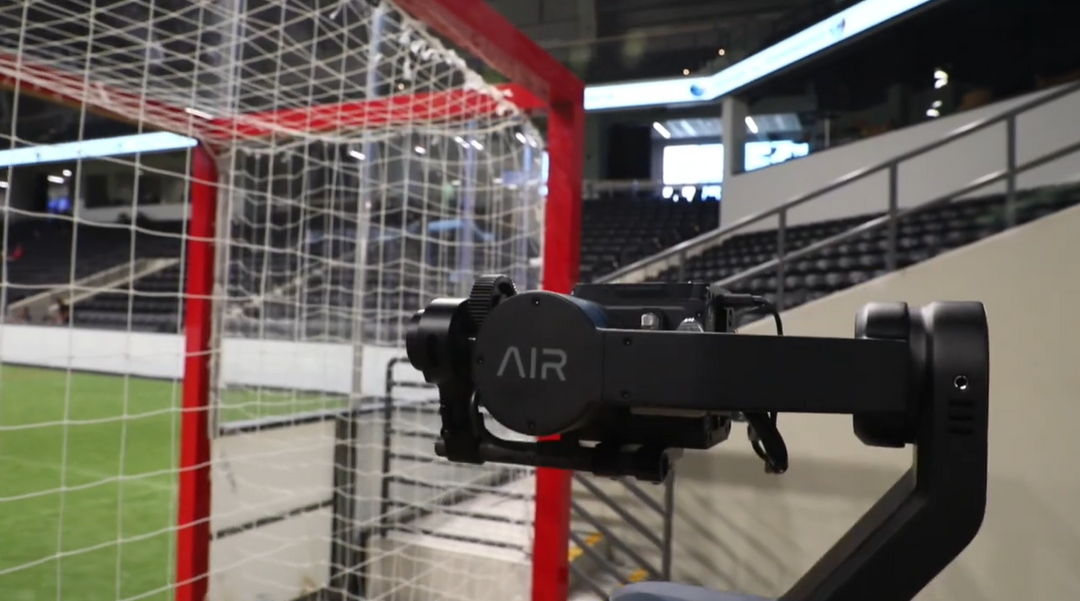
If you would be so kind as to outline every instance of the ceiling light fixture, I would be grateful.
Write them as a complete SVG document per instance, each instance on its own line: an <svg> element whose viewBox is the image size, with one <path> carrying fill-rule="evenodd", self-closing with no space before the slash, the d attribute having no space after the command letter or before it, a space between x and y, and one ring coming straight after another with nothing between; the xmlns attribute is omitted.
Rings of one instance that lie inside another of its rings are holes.
<svg viewBox="0 0 1080 601"><path fill-rule="evenodd" d="M746 116L745 121L746 125L749 131L754 134L758 134L759 130L758 126L755 121L751 116Z"/></svg>

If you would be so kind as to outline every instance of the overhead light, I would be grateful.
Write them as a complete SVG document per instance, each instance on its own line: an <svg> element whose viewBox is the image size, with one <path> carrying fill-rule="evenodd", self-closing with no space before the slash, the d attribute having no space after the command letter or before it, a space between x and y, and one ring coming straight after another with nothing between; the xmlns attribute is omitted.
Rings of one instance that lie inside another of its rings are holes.
<svg viewBox="0 0 1080 601"><path fill-rule="evenodd" d="M213 119L213 115L204 111L192 107L188 107L183 110L187 113L193 116L208 120Z"/></svg>
<svg viewBox="0 0 1080 601"><path fill-rule="evenodd" d="M494 184L498 185L503 183L503 178L499 177L493 178L493 184Z"/></svg>
<svg viewBox="0 0 1080 601"><path fill-rule="evenodd" d="M654 122L653 127L663 138L667 139L671 139L671 134L669 130L665 126L659 122Z"/></svg>
<svg viewBox="0 0 1080 601"><path fill-rule="evenodd" d="M940 116L940 111L937 109L933 108L926 110L926 115L931 118L936 118Z"/></svg>
<svg viewBox="0 0 1080 601"><path fill-rule="evenodd" d="M689 86L677 78L587 86L583 105L586 111L621 109L708 102L725 96L808 58L871 30L906 13L937 0L863 0L857 3L843 2L851 6L793 35L714 74L702 76L695 86Z"/></svg>
<svg viewBox="0 0 1080 601"><path fill-rule="evenodd" d="M720 48L718 51L718 55L720 56L724 56L726 55L726 51L724 48Z"/></svg>
<svg viewBox="0 0 1080 601"><path fill-rule="evenodd" d="M403 83L399 83L397 87L398 90L404 90L405 88L405 84Z"/></svg>
<svg viewBox="0 0 1080 601"><path fill-rule="evenodd" d="M484 147L478 140L474 139L470 141L471 146L477 150L482 150L485 148Z"/></svg>
<svg viewBox="0 0 1080 601"><path fill-rule="evenodd" d="M685 76L690 74L690 70L688 69L684 69L683 71L683 75Z"/></svg>
<svg viewBox="0 0 1080 601"><path fill-rule="evenodd" d="M674 193L674 188L670 186L665 186L662 190L662 197L665 199L671 199Z"/></svg>
<svg viewBox="0 0 1080 601"><path fill-rule="evenodd" d="M941 69L935 70L933 75L935 80L935 89L939 89L945 87L949 82L949 76L947 72Z"/></svg>
<svg viewBox="0 0 1080 601"><path fill-rule="evenodd" d="M935 100L932 104L932 108L940 108L943 104L941 100Z"/></svg>
<svg viewBox="0 0 1080 601"><path fill-rule="evenodd" d="M51 183L60 184L64 184L66 181L64 177L55 175L48 175L47 180Z"/></svg>
<svg viewBox="0 0 1080 601"><path fill-rule="evenodd" d="M760 131L755 121L750 115L745 118L745 122L747 127L751 133L756 134Z"/></svg>
<svg viewBox="0 0 1080 601"><path fill-rule="evenodd" d="M65 177L71 177L73 173L72 171L68 169L64 169L61 174Z"/></svg>
<svg viewBox="0 0 1080 601"><path fill-rule="evenodd" d="M0 151L0 167L66 162L83 159L109 157L144 152L154 152L178 150L195 147L198 143L196 139L168 132L151 133L40 146L34 146Z"/></svg>
<svg viewBox="0 0 1080 601"><path fill-rule="evenodd" d="M348 155L359 161L363 161L366 160L366 155L360 151L354 150L350 150Z"/></svg>
<svg viewBox="0 0 1080 601"><path fill-rule="evenodd" d="M8 188L9 185L7 181L0 181L0 189L4 189Z"/></svg>
<svg viewBox="0 0 1080 601"><path fill-rule="evenodd" d="M523 144L527 144L527 139L525 135L521 132L516 132L515 136L518 140L519 142Z"/></svg>
<svg viewBox="0 0 1080 601"><path fill-rule="evenodd" d="M423 146L422 146L417 145L414 149L416 153L421 155L425 155L427 151L426 150Z"/></svg>

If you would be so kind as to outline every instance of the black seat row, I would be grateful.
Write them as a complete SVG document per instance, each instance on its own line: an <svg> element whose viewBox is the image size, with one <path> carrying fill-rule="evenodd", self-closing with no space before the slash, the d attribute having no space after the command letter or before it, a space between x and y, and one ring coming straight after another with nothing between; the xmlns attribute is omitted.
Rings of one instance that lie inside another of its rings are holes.
<svg viewBox="0 0 1080 601"><path fill-rule="evenodd" d="M783 271L783 299L776 298L780 283L777 269L740 278L739 274L774 260L778 255L778 232L774 229L735 236L676 267L667 270L660 277L664 280L722 281L736 278L727 285L734 292L759 294L790 308L887 274L888 228L881 226L840 243L826 246L810 254L785 263ZM896 267L904 268L1003 231L1007 223L1003 195L993 195L980 198L960 201L908 215L900 219L896 227ZM1025 192L1018 196L1015 223L1021 224L1046 216L1080 202L1080 186L1061 186ZM785 232L785 255L850 230L880 216L871 214L857 217L793 227Z"/></svg>
<svg viewBox="0 0 1080 601"><path fill-rule="evenodd" d="M584 202L582 217L581 280L589 281L681 242L718 227L720 206L717 201L675 201L627 193L611 195L601 199Z"/></svg>
<svg viewBox="0 0 1080 601"><path fill-rule="evenodd" d="M420 304L433 296L457 293L461 246L451 237L405 245L399 240L373 241L367 250L369 265L363 276L363 303L355 303L356 273L347 244L330 250L331 261L308 247L267 247L264 240L280 235L295 243L297 233L287 222L260 229L244 223L233 227L237 242L229 253L227 331L272 336L338 339L352 337L354 320L360 312L364 331L389 342ZM718 226L719 206L715 201L678 202L635 195L586 202L583 215L581 279L591 279ZM888 229L881 227L786 263L782 275L774 271L736 279L729 285L733 291L762 294L790 308L881 276L887 270ZM180 264L138 279L124 289L107 291L77 302L73 311L74 322L96 327L116 327L178 332L183 320L183 270ZM991 235L1005 228L1004 199L999 195L958 202L906 216L896 226L897 267L903 268ZM662 274L661 279L717 281L731 278L777 257L778 233L774 230L740 234ZM1059 187L1024 193L1017 204L1017 223L1025 223L1074 204L1080 199L1078 187ZM879 215L866 215L793 227L785 232L785 252L792 252L848 231ZM521 262L520 249L497 243L474 247L473 273L501 270ZM112 241L121 248L114 254L130 257L130 242ZM782 276L784 299L776 298Z"/></svg>

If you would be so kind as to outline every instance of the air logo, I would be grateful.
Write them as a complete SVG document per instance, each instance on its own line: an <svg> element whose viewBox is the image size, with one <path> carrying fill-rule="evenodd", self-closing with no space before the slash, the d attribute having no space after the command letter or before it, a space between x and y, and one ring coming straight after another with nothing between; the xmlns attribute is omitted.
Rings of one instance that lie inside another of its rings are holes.
<svg viewBox="0 0 1080 601"><path fill-rule="evenodd" d="M546 348L540 349L535 347L527 349L529 368L527 373L521 350L515 346L510 346L504 354L497 373L497 377L503 377L509 366L511 374L515 374L522 379L534 379L547 380L551 377L556 377L561 381L566 382L564 368L567 362L567 354L564 350Z"/></svg>

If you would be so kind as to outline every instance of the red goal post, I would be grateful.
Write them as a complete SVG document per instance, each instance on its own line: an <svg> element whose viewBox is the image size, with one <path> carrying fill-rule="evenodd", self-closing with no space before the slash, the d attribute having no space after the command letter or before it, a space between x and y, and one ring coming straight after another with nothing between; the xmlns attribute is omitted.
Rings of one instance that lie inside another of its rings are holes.
<svg viewBox="0 0 1080 601"><path fill-rule="evenodd" d="M218 206L218 153L237 139L271 138L290 130L316 131L324 127L389 125L406 115L409 122L449 120L500 110L489 96L462 89L393 97L389 99L285 109L209 119L183 106L88 78L85 73L72 73L35 63L33 57L0 53L0 86L136 125L195 137L201 144L191 151L185 287L184 358L175 577L177 601L202 601L207 597L210 541L211 402L213 361L215 244L221 237ZM442 37L508 78L511 83L500 87L510 101L525 111L546 113L549 162L543 248L543 288L568 293L578 278L580 245L584 135L583 82L482 0L393 0L397 7ZM567 598L570 495L570 473L542 468L536 474L536 508L532 555L532 600L561 601Z"/></svg>

